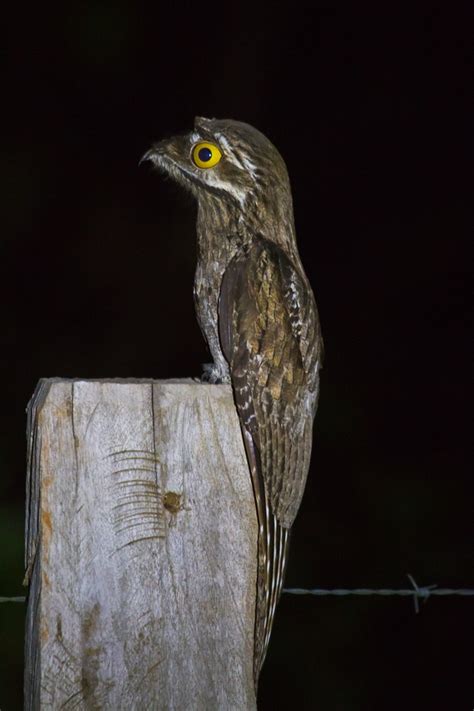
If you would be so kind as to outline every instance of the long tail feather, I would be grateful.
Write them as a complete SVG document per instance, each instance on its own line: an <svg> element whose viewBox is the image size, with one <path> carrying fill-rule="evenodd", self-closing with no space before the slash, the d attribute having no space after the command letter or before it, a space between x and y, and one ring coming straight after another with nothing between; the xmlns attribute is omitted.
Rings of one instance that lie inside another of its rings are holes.
<svg viewBox="0 0 474 711"><path fill-rule="evenodd" d="M276 608L281 592L286 566L289 543L289 530L282 527L270 510L263 481L259 453L255 446L251 434L242 427L243 437L249 465L255 497L258 523L257 595L255 615L254 640L254 683L257 690L259 676L267 653Z"/></svg>

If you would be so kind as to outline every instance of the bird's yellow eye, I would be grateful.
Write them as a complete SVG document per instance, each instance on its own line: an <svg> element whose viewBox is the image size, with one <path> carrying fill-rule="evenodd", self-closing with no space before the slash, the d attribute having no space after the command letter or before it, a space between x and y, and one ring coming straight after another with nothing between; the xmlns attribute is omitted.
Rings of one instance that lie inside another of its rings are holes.
<svg viewBox="0 0 474 711"><path fill-rule="evenodd" d="M222 158L222 154L217 145L206 142L200 142L193 147L192 152L192 159L197 167L205 169L214 167Z"/></svg>

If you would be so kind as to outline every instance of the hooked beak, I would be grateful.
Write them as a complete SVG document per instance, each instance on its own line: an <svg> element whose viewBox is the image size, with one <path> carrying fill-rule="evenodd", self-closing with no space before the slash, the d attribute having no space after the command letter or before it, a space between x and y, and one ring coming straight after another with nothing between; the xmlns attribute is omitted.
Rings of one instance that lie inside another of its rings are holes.
<svg viewBox="0 0 474 711"><path fill-rule="evenodd" d="M166 168L171 162L179 166L183 156L187 155L189 151L189 138L188 134L181 135L163 139L153 144L151 148L140 159L139 166L144 162L151 161L156 167Z"/></svg>
<svg viewBox="0 0 474 711"><path fill-rule="evenodd" d="M152 162L154 165L158 162L160 154L161 156L163 152L158 149L159 144L155 145L150 149L140 158L139 162L139 166L148 161Z"/></svg>
<svg viewBox="0 0 474 711"><path fill-rule="evenodd" d="M153 149L149 149L140 159L138 165L140 166L145 162L149 161L153 161L154 151Z"/></svg>
<svg viewBox="0 0 474 711"><path fill-rule="evenodd" d="M161 163L162 157L166 155L166 149L170 142L166 139L154 144L141 158L138 165L142 165L142 163L149 161L156 165Z"/></svg>
<svg viewBox="0 0 474 711"><path fill-rule="evenodd" d="M186 153L188 141L187 135L169 138L162 140L154 144L140 159L139 164L150 161L154 167L169 175L177 181L182 182L184 178L190 179L192 175L192 170L184 165L181 156Z"/></svg>

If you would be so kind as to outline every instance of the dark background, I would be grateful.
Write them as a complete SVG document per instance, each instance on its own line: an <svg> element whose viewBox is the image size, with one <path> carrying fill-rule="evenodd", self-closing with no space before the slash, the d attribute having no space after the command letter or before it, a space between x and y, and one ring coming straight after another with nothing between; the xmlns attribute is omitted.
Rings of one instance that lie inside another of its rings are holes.
<svg viewBox="0 0 474 711"><path fill-rule="evenodd" d="M294 529L287 585L306 587L408 587L408 571L422 584L473 588L470 518L473 482L467 460L468 366L467 233L471 226L472 191L470 125L472 15L451 12L357 14L324 7L292 8L190 5L156 6L154 13L133 2L70 3L45 15L25 8L4 23L3 131L0 176L3 207L0 265L2 393L0 419L0 595L23 595L24 409L40 376L147 377L197 376L208 356L193 313L192 285L195 260L195 205L181 190L137 162L154 140L191 127L195 115L239 118L255 125L277 145L286 160L292 182L300 252L318 301L326 347L313 459L306 495ZM432 598L416 616L409 598L318 598L283 596L260 686L259 709L375 710L472 708L472 652L468 648L468 627L473 624L472 598ZM21 709L23 605L0 604L0 709Z"/></svg>

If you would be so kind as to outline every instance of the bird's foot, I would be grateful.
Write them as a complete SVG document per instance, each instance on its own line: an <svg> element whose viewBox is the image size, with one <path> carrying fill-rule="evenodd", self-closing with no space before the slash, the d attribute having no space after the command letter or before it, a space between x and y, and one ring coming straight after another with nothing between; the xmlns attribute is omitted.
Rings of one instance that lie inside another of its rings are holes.
<svg viewBox="0 0 474 711"><path fill-rule="evenodd" d="M227 366L224 368L214 363L203 364L203 373L201 377L201 381L203 382L215 384L230 383L231 381L229 372Z"/></svg>

